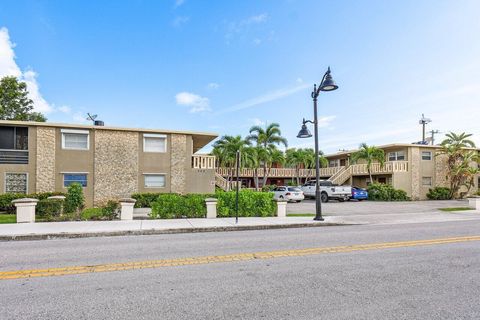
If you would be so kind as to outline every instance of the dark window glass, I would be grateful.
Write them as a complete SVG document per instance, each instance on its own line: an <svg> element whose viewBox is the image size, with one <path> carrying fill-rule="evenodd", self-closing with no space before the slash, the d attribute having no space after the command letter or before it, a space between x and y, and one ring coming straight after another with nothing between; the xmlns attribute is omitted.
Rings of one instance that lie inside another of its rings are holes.
<svg viewBox="0 0 480 320"><path fill-rule="evenodd" d="M0 149L14 149L14 127L6 127L0 126Z"/></svg>
<svg viewBox="0 0 480 320"><path fill-rule="evenodd" d="M70 184L74 183L78 183L83 186L81 187L86 187L87 185L87 175L85 174L64 174L64 187L68 187Z"/></svg>
<svg viewBox="0 0 480 320"><path fill-rule="evenodd" d="M15 144L15 149L18 150L28 150L28 128L24 127L17 127L15 131L16 131Z"/></svg>

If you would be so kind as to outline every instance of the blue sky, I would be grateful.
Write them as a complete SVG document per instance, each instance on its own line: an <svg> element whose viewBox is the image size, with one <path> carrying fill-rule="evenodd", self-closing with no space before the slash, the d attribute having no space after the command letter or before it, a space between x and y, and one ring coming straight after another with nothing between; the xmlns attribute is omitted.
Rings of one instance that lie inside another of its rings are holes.
<svg viewBox="0 0 480 320"><path fill-rule="evenodd" d="M291 147L312 147L313 139L296 139L302 118L312 118L313 110L310 94L313 84L318 83L329 64L340 89L319 96L320 132L320 148L328 153L356 147L360 142L375 144L417 141L421 139L421 127L417 124L422 112L434 121L427 128L443 131L465 131L474 134L475 140L480 145L480 18L480 0L445 1L297 1L293 0L233 1L168 0L158 1L16 1L0 2L0 75L16 75L27 83L38 110L43 111L51 122L83 122L87 112L96 113L107 125L216 132L220 134L247 134L251 125L278 122Z"/></svg>

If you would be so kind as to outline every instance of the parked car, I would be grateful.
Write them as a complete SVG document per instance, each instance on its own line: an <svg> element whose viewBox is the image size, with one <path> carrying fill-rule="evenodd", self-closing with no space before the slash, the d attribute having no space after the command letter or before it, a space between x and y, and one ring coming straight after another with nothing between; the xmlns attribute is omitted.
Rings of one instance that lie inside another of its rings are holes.
<svg viewBox="0 0 480 320"><path fill-rule="evenodd" d="M346 201L344 200L349 200L352 195L351 186L339 186L334 184L330 181L326 180L320 180L321 202L327 202L330 200L337 200L341 202ZM304 193L305 197L315 198L316 186L316 180L310 180L305 183L301 188Z"/></svg>
<svg viewBox="0 0 480 320"><path fill-rule="evenodd" d="M296 202L300 202L305 199L303 191L299 188L297 187L285 186L280 186L273 189L274 195L274 199L283 199L289 201Z"/></svg>
<svg viewBox="0 0 480 320"><path fill-rule="evenodd" d="M359 201L366 200L368 199L368 194L367 190L362 188L356 187L352 187L352 195L350 199L355 199Z"/></svg>

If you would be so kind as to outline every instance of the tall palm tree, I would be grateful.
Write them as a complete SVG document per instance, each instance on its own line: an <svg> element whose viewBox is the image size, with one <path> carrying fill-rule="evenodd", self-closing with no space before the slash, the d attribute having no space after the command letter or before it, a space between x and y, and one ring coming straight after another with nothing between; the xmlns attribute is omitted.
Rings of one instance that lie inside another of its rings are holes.
<svg viewBox="0 0 480 320"><path fill-rule="evenodd" d="M240 135L234 136L225 135L213 144L213 150L212 154L216 155L218 158L219 165L229 168L229 173L230 181L233 181L234 170L232 169L235 167L236 159L236 155L237 151L241 151L241 155L245 149L250 146L250 142L245 139L243 139Z"/></svg>
<svg viewBox="0 0 480 320"><path fill-rule="evenodd" d="M280 124L276 123L272 123L264 128L260 126L252 126L249 131L250 134L246 137L247 141L255 143L257 147L264 149L262 157L266 159L259 161L259 166L263 165L264 173L262 181L264 185L268 177L267 162L268 154L275 150L278 145L282 145L286 148L288 145L287 139L281 136Z"/></svg>
<svg viewBox="0 0 480 320"><path fill-rule="evenodd" d="M291 148L286 150L285 156L286 164L291 167L295 169L296 180L298 185L300 184L300 177L299 173L300 165L304 163L305 161L304 157L306 153L302 153L302 149L300 149Z"/></svg>
<svg viewBox="0 0 480 320"><path fill-rule="evenodd" d="M303 163L305 169L315 169L316 165L315 160L315 153L314 149L310 148L306 148L302 150L304 154L303 158L304 162ZM328 167L328 162L327 158L325 158L322 151L319 151L319 160L320 168L323 168ZM308 181L310 178L310 176L308 172L304 181Z"/></svg>
<svg viewBox="0 0 480 320"><path fill-rule="evenodd" d="M472 134L467 134L464 132L457 134L453 132L448 132L450 133L446 134L446 139L443 140L441 144L443 146L448 146L453 147L457 149L464 148L469 148L467 147L475 148L475 144L472 140L468 139L468 138L472 136Z"/></svg>
<svg viewBox="0 0 480 320"><path fill-rule="evenodd" d="M266 163L265 169L266 171L263 178L262 182L262 186L266 185L266 184L268 177L269 171L271 170L273 163L283 165L285 162L285 157L283 152L282 151L275 148L269 148L271 149L266 149L268 150L267 157L265 160L265 165Z"/></svg>
<svg viewBox="0 0 480 320"><path fill-rule="evenodd" d="M351 156L351 160L354 164L359 160L365 160L367 164L367 170L370 178L370 182L373 182L371 171L371 166L373 162L379 162L382 167L383 167L385 160L385 154L383 150L375 146L369 146L365 143L362 143L360 146L358 151L354 152Z"/></svg>

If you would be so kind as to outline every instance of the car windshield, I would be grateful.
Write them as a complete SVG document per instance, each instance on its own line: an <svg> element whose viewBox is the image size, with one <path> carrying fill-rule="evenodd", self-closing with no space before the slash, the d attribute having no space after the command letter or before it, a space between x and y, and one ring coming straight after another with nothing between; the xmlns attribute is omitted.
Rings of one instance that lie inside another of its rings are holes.
<svg viewBox="0 0 480 320"><path fill-rule="evenodd" d="M299 192L302 190L297 187L290 187L289 186L288 191L295 192Z"/></svg>

